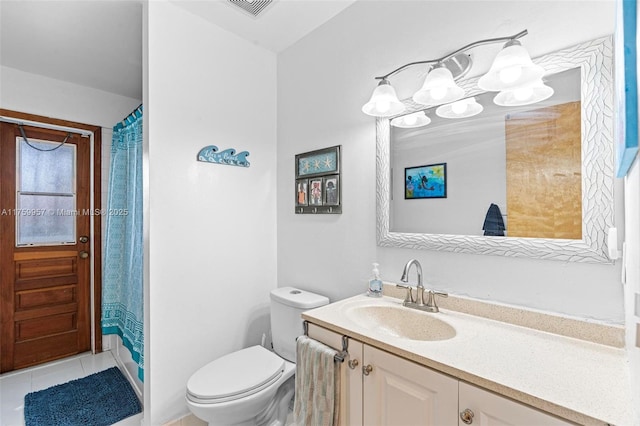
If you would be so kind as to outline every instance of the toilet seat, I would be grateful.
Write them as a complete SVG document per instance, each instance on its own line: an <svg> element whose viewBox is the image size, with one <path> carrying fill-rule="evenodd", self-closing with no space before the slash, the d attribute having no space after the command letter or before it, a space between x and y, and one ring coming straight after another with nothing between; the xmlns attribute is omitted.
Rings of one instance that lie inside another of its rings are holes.
<svg viewBox="0 0 640 426"><path fill-rule="evenodd" d="M224 356L209 363L194 373L187 383L187 397L194 402L206 404L214 404L236 400L258 392L268 387L277 381L284 373L285 361L277 355L261 346L256 345Z"/></svg>

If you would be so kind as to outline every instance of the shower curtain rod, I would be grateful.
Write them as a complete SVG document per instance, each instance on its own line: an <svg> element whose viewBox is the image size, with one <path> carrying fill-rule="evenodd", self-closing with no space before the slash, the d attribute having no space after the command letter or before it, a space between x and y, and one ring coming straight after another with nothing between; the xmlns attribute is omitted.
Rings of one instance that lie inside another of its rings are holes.
<svg viewBox="0 0 640 426"><path fill-rule="evenodd" d="M45 129L58 130L76 133L82 136L87 137L93 136L93 132L86 130L72 127L43 123L36 121L25 119L19 119L11 117L4 116L0 116L0 122L4 122L12 124L24 125L28 126L41 128Z"/></svg>
<svg viewBox="0 0 640 426"><path fill-rule="evenodd" d="M118 130L124 127L128 124L132 122L136 119L142 116L143 110L143 104L141 104L136 108L129 114L114 126L114 130Z"/></svg>

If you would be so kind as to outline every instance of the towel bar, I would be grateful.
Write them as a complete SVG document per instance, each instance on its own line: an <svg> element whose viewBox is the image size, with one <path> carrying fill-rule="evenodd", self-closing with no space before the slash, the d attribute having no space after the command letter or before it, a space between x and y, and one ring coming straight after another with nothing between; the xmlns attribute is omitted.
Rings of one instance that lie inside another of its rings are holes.
<svg viewBox="0 0 640 426"><path fill-rule="evenodd" d="M338 361L342 363L348 355L348 336L344 335L342 337L342 351L338 352L334 357L335 362L339 362ZM308 337L308 321L304 320L303 323L303 329L304 335Z"/></svg>

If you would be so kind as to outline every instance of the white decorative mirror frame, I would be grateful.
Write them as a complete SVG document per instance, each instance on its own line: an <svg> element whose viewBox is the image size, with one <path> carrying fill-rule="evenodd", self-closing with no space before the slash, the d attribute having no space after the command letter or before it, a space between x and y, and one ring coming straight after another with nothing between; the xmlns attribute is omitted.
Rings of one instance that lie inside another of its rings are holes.
<svg viewBox="0 0 640 426"><path fill-rule="evenodd" d="M612 37L604 37L536 58L534 62L544 67L548 75L574 68L581 68L581 99L582 105L581 122L582 146L582 240L531 238L496 237L440 234L390 232L390 118L378 118L376 122L377 156L377 236L378 246L445 251L463 253L535 258L577 262L610 263L607 251L607 231L614 226L614 165L613 124L613 91L612 72L613 62ZM483 92L477 85L478 77L458 81L459 85L465 89L467 96L473 96ZM426 108L410 100L403 101L408 108L403 114L419 111Z"/></svg>

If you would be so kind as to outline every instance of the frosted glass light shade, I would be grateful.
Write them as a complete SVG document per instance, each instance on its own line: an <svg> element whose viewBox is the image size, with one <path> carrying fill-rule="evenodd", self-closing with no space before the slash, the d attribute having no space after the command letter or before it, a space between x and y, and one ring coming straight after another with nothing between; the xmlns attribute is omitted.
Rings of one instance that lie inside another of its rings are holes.
<svg viewBox="0 0 640 426"><path fill-rule="evenodd" d="M541 78L544 74L544 69L538 65L533 63L526 49L516 40L508 43L495 58L489 71L479 79L478 86L482 89L488 91L497 91L508 90L528 85Z"/></svg>
<svg viewBox="0 0 640 426"><path fill-rule="evenodd" d="M441 117L450 119L463 118L474 116L480 113L484 110L484 107L476 101L475 96L438 107L436 110L436 114Z"/></svg>
<svg viewBox="0 0 640 426"><path fill-rule="evenodd" d="M362 108L363 112L368 115L378 117L390 117L401 113L405 110L405 106L398 98L394 88L390 85L389 81L383 79L374 90L374 91L369 101Z"/></svg>
<svg viewBox="0 0 640 426"><path fill-rule="evenodd" d="M452 102L462 98L465 94L463 89L456 84L450 70L444 67L435 68L429 72L421 89L413 95L413 100L417 103L425 105L435 105Z"/></svg>
<svg viewBox="0 0 640 426"><path fill-rule="evenodd" d="M527 105L543 101L549 98L554 94L554 89L544 84L541 80L537 80L534 84L516 89L501 91L494 99L494 103L501 106L518 106Z"/></svg>
<svg viewBox="0 0 640 426"><path fill-rule="evenodd" d="M404 128L415 128L424 126L429 124L432 120L422 111L414 113L392 119L390 124L395 127Z"/></svg>

